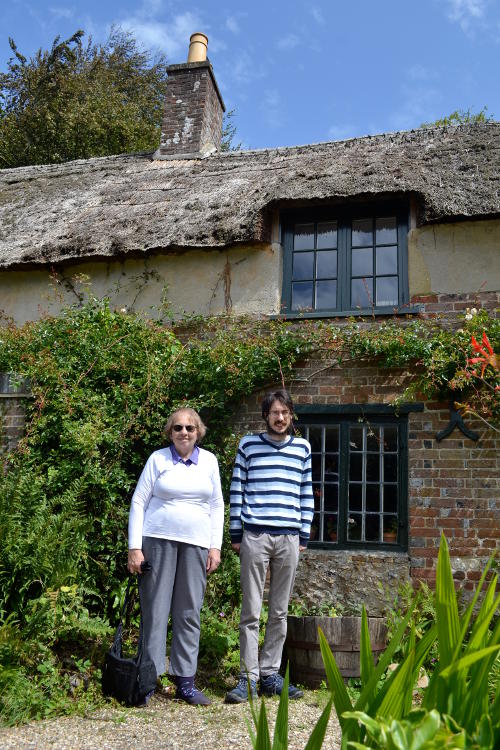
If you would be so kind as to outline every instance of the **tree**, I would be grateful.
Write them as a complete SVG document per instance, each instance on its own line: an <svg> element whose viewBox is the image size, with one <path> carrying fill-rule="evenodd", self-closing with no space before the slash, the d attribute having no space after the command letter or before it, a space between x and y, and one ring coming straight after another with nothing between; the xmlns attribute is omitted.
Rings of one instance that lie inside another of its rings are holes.
<svg viewBox="0 0 500 750"><path fill-rule="evenodd" d="M160 141L160 127L166 87L166 58L140 49L133 35L118 28L113 28L105 44L94 44L91 38L83 45L84 32L80 30L63 42L57 36L50 50L40 50L28 61L18 50L14 41L9 39L14 56L8 61L8 73L0 73L0 167L8 167L59 162L80 158L155 149Z"/></svg>
<svg viewBox="0 0 500 750"><path fill-rule="evenodd" d="M472 112L470 108L466 110L457 110L449 115L430 123L423 123L421 127L425 128L476 123L492 122L496 120L493 115L488 115L487 112L488 108L485 106L477 113Z"/></svg>
<svg viewBox="0 0 500 750"><path fill-rule="evenodd" d="M95 44L90 37L87 44L83 43L84 32L80 30L63 42L57 36L50 50L40 50L29 61L19 52L13 39L8 39L14 56L9 60L7 73L0 73L0 168L63 162L68 160L142 151L153 151L159 146L167 78L166 57L141 49L133 35L118 28L113 28L105 44ZM231 150L235 129L231 122L233 112L229 112L224 121L221 150Z"/></svg>

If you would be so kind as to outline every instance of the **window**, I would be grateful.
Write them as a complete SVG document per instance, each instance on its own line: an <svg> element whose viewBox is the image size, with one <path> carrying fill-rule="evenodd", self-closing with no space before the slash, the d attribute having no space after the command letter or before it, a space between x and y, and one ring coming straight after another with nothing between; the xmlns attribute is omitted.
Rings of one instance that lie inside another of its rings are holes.
<svg viewBox="0 0 500 750"><path fill-rule="evenodd" d="M311 442L313 491L315 502L315 510L311 533L312 545L375 548L382 546L399 549L407 548L407 416L367 416L361 422L355 414L349 415L299 413L299 427L302 435Z"/></svg>
<svg viewBox="0 0 500 750"><path fill-rule="evenodd" d="M282 301L283 313L321 315L347 312L390 312L408 303L407 256L407 213L404 208L391 204L356 208L347 212L334 208L283 215L284 273Z"/></svg>

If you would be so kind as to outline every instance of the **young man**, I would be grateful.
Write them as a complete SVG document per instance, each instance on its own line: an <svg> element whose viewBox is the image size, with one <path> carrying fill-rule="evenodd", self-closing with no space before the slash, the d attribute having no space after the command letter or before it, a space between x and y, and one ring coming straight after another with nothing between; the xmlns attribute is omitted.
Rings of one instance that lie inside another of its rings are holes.
<svg viewBox="0 0 500 750"><path fill-rule="evenodd" d="M262 416L266 424L266 432L258 435L247 435L240 442L234 467L230 493L230 533L233 550L240 555L241 569L242 607L240 625L240 678L237 686L226 694L226 703L239 703L247 700L249 689L255 696L257 683L260 676L260 692L264 695L282 694L283 678L279 672L286 633L288 605L294 581L300 551L306 549L314 507L311 478L311 447L305 439L294 437L292 433L293 403L286 390L278 390L267 394L262 403ZM259 623L266 573L270 566L269 611L264 643L259 660L258 649ZM303 694L297 687L289 685L289 698L301 698Z"/></svg>

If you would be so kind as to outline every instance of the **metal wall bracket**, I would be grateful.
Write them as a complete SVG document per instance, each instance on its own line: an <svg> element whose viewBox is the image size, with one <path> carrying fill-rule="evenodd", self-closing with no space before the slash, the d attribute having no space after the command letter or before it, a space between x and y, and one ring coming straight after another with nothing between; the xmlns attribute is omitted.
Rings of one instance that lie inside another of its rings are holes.
<svg viewBox="0 0 500 750"><path fill-rule="evenodd" d="M436 440L440 441L448 436L457 428L468 438L474 441L479 440L479 435L465 426L463 419L459 411L455 409L453 400L450 400L449 404L450 416L450 421L446 428L436 434Z"/></svg>

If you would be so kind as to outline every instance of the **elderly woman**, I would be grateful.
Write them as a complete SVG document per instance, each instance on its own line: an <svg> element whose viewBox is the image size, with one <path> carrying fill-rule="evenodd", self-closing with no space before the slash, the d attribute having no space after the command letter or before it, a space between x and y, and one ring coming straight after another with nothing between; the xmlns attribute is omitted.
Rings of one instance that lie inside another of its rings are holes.
<svg viewBox="0 0 500 750"><path fill-rule="evenodd" d="M215 456L198 445L207 431L197 412L190 408L181 408L172 413L164 429L172 445L152 453L143 470L132 498L129 519L129 541L128 570L140 574L139 583L143 643L155 664L158 676L166 670L166 641L168 618L172 618L172 638L169 671L177 687L175 696L193 705L208 705L211 701L194 685L200 637L200 612L204 596L207 574L215 571L219 564L224 518L223 503L218 464ZM151 569L141 574L143 560L150 564Z"/></svg>

